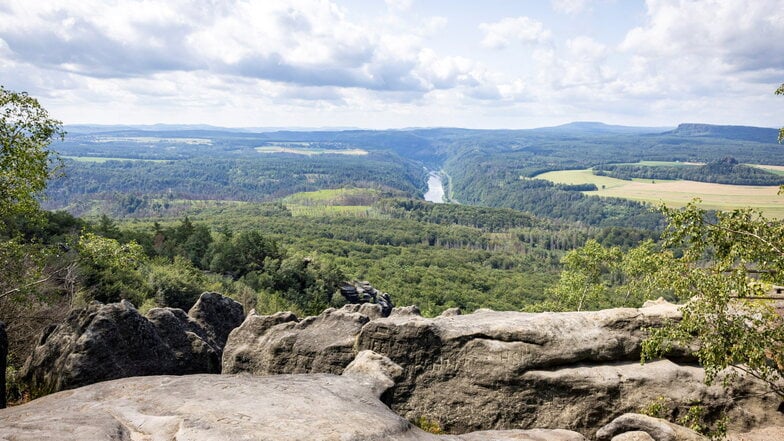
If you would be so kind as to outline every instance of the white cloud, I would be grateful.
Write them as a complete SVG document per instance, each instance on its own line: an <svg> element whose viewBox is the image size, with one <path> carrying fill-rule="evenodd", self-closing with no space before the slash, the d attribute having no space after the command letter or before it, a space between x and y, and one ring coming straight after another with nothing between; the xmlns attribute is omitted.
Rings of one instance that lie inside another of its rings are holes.
<svg viewBox="0 0 784 441"><path fill-rule="evenodd" d="M548 41L551 37L551 32L545 28L542 23L528 17L522 16L520 17L507 17L497 22L491 23L481 23L479 27L485 35L482 41L483 46L496 49L502 49L507 47L516 41L527 43L542 43Z"/></svg>
<svg viewBox="0 0 784 441"><path fill-rule="evenodd" d="M577 14L585 10L590 0L551 0L552 7L555 11L568 14Z"/></svg>
<svg viewBox="0 0 784 441"><path fill-rule="evenodd" d="M424 2L398 0L369 4L339 0L79 0L0 0L0 78L4 86L36 95L63 120L118 122L206 122L229 125L326 125L471 125L537 124L545 121L607 118L609 122L636 122L649 116L657 121L718 121L740 108L748 119L780 122L781 98L772 96L772 90L784 80L784 51L777 47L784 38L784 11L780 0L726 1L648 0L646 14L610 24L619 27L603 33L608 22L580 21L550 13L546 26L532 8L505 6L508 18L482 24L472 9L459 1L428 16ZM588 0L551 0L553 11L575 15L598 3ZM629 11L616 0L604 0L609 16Z"/></svg>
<svg viewBox="0 0 784 441"><path fill-rule="evenodd" d="M627 51L651 58L668 58L691 64L698 68L707 60L724 65L727 72L756 71L769 68L784 72L784 53L781 49L781 43L784 39L784 8L780 0L756 0L752 2L717 0L692 1L688 0L648 0L648 23L629 31L620 47Z"/></svg>
<svg viewBox="0 0 784 441"><path fill-rule="evenodd" d="M390 9L400 11L406 11L410 10L414 0L385 0L385 2Z"/></svg>
<svg viewBox="0 0 784 441"><path fill-rule="evenodd" d="M422 47L417 32L409 29L389 34L348 20L343 10L331 1L309 0L267 0L263 2L240 0L206 3L183 0L169 2L127 1L109 5L99 0L35 2L31 8L26 1L18 0L10 4L8 12L0 12L0 37L4 51L21 62L95 78L125 78L177 71L209 71L215 74L255 78L305 87L356 87L374 90L409 90L422 92L439 87L453 87L459 83L445 69L455 69L455 59L438 60L434 53L423 59L418 55ZM436 32L447 23L444 17L433 17L425 20L421 31L424 35ZM397 10L410 7L411 1L390 1ZM429 65L419 65L420 60L426 60Z"/></svg>

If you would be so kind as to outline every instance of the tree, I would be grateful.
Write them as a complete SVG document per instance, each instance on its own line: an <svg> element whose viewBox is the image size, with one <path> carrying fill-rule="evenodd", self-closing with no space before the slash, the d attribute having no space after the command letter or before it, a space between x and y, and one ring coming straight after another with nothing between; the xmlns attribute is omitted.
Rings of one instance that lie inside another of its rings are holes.
<svg viewBox="0 0 784 441"><path fill-rule="evenodd" d="M172 264L161 262L154 262L150 267L147 281L153 292L157 306L165 306L179 308L188 311L195 303L201 293L205 291L206 281L204 275L185 258L177 255Z"/></svg>
<svg viewBox="0 0 784 441"><path fill-rule="evenodd" d="M784 127L780 129L778 137L778 142L780 143L784 142ZM784 95L784 84L782 84L775 92L776 95Z"/></svg>
<svg viewBox="0 0 784 441"><path fill-rule="evenodd" d="M134 242L123 244L114 239L104 237L91 233L82 233L76 246L79 257L80 267L80 281L83 289L79 292L80 300L86 302L97 300L106 303L127 299L136 305L140 305L146 296L144 281L139 271L147 260L142 247Z"/></svg>
<svg viewBox="0 0 784 441"><path fill-rule="evenodd" d="M23 92L19 93L7 90L0 85L0 217L18 213L32 213L39 207L35 196L45 189L47 181L58 173L57 154L48 147L54 139L64 137L60 122L49 117L48 113L36 99Z"/></svg>
<svg viewBox="0 0 784 441"><path fill-rule="evenodd" d="M676 296L691 299L681 308L682 319L652 332L643 345L643 361L666 354L674 344L696 347L695 354L706 371L706 382L710 383L726 368L733 367L730 378L740 370L767 383L775 393L784 398L784 319L771 307L769 294L771 286L784 282L784 222L765 218L760 212L750 209L740 209L711 215L692 202L684 209L660 209L670 221L663 237L662 261L666 262L651 280L653 286L673 290ZM671 250L683 250L680 258L672 258Z"/></svg>
<svg viewBox="0 0 784 441"><path fill-rule="evenodd" d="M551 305L549 309L582 311L587 308L594 308L607 296L607 292L611 285L608 279L614 271L621 257L621 253L619 247L605 248L592 238L583 247L568 252L561 261L564 267L557 285L547 293L554 298L555 304Z"/></svg>

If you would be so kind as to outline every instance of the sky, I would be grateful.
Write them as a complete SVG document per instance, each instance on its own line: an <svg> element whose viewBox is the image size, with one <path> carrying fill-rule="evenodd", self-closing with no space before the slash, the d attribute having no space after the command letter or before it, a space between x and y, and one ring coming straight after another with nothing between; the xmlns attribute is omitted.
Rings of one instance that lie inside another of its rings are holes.
<svg viewBox="0 0 784 441"><path fill-rule="evenodd" d="M784 97L772 93L784 80L784 0L289 0L0 0L0 86L36 96L54 117L68 124L208 124L229 127L357 127L378 129L416 127L517 128L551 126L580 120L639 126L673 126L683 122L779 127L784 124Z"/></svg>

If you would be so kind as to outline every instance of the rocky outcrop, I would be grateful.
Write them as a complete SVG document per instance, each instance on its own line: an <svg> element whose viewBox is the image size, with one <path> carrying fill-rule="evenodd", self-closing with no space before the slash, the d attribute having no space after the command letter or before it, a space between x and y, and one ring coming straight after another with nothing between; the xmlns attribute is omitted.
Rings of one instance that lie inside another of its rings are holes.
<svg viewBox="0 0 784 441"><path fill-rule="evenodd" d="M225 345L231 331L241 324L245 317L242 305L229 297L225 297L217 293L204 292L200 297L188 313L189 317L204 330L206 337L217 347L222 349Z"/></svg>
<svg viewBox="0 0 784 441"><path fill-rule="evenodd" d="M187 315L181 309L167 308L151 309L145 318L127 301L105 305L96 303L84 308L72 311L62 324L48 328L43 334L21 371L22 380L27 382L36 395L77 387L101 381L141 375L219 373L222 349L230 330L242 322L242 307L237 302L213 293L204 293Z"/></svg>
<svg viewBox="0 0 784 441"><path fill-rule="evenodd" d="M6 368L8 349L8 342L5 324L0 321L0 409L5 408L6 406Z"/></svg>
<svg viewBox="0 0 784 441"><path fill-rule="evenodd" d="M62 392L38 399L24 405L0 411L0 440L15 441L80 440L185 439L193 441L222 440L329 440L484 441L586 441L580 434L563 430L508 431L475 433L462 436L438 436L423 431L391 411L377 397L393 382L389 376L403 369L377 354L361 353L359 357L343 375L321 374L271 376L262 378L245 375L227 375L157 376L116 380Z"/></svg>
<svg viewBox="0 0 784 441"><path fill-rule="evenodd" d="M671 359L640 365L640 346L646 329L680 317L677 306L656 302L647 308L581 312L536 314L482 310L462 316L456 310L432 319L420 317L416 308L395 308L388 318L374 318L351 309L329 310L319 316L298 321L293 315L251 316L229 338L223 360L224 373L249 372L262 375L295 372L335 372L351 360L351 354L367 349L386 356L403 369L384 398L396 412L411 421L427 420L452 433L494 429L558 428L576 430L588 436L624 413L635 412L663 397L673 403L673 409L699 403L710 419L725 411L748 428L784 422L771 397L750 397L760 390L752 383L742 384L733 396L720 386L704 386L702 372L684 350L673 353Z"/></svg>
<svg viewBox="0 0 784 441"><path fill-rule="evenodd" d="M239 328L232 331L224 351L222 372L227 374L245 372L261 375L289 373L306 373L315 372L339 374L356 357L355 340L362 327L374 319L382 317L380 305L366 303L346 305L341 309L327 309L321 315L300 320L292 313L279 313L269 316L259 316L253 310Z"/></svg>
<svg viewBox="0 0 784 441"><path fill-rule="evenodd" d="M375 303L381 307L381 314L385 317L389 315L394 307L394 305L389 294L378 290L371 285L368 281L355 281L351 282L345 282L340 288L340 292L343 297L348 303L353 304Z"/></svg>

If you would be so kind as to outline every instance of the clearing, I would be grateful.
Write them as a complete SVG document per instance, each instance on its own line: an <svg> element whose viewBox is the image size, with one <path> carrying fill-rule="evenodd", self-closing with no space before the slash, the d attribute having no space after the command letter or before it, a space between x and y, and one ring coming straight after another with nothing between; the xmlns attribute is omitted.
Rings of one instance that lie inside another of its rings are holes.
<svg viewBox="0 0 784 441"><path fill-rule="evenodd" d="M377 190L365 188L341 188L339 189L327 189L310 192L300 192L285 197L281 201L291 212L295 216L353 216L366 217L370 215L372 210L372 204L378 200L380 196Z"/></svg>
<svg viewBox="0 0 784 441"><path fill-rule="evenodd" d="M288 143L286 144L273 144L257 147L254 149L260 153L289 153L309 156L325 154L333 154L359 156L369 154L366 150L355 148L348 148L344 149L338 148L334 148L314 147L307 143Z"/></svg>

